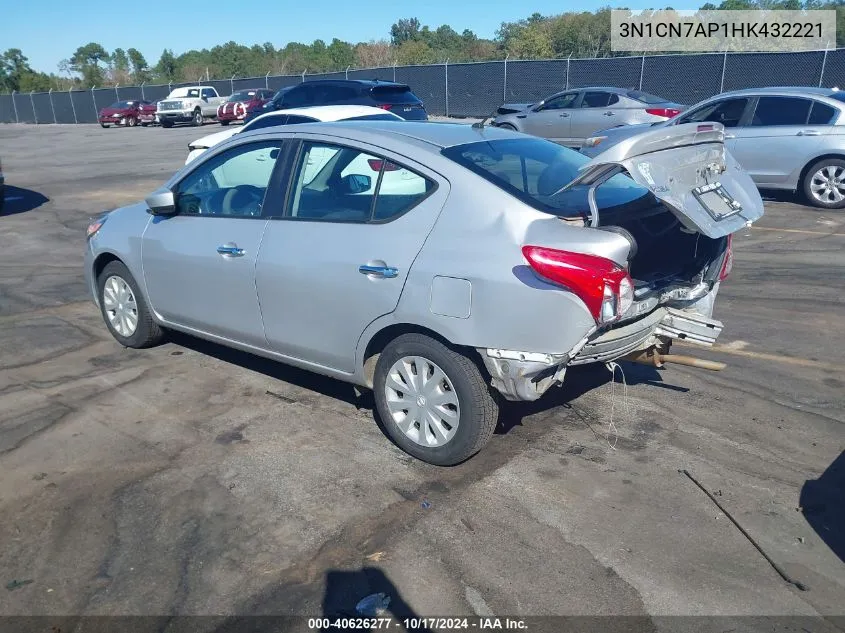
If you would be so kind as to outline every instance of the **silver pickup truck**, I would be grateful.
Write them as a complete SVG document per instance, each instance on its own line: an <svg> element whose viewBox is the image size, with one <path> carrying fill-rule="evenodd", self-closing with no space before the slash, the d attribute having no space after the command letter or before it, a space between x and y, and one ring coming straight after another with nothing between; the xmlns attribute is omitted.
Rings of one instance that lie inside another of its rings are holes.
<svg viewBox="0 0 845 633"><path fill-rule="evenodd" d="M158 103L156 115L162 127L171 128L175 123L188 122L195 126L201 126L206 118L216 119L217 107L225 101L225 97L219 96L215 88L208 86L193 86L173 89L167 98Z"/></svg>

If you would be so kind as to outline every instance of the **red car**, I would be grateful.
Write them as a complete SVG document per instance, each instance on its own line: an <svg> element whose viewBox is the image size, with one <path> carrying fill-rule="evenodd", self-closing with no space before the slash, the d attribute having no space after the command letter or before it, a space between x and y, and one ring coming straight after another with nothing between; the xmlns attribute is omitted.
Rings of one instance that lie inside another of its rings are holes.
<svg viewBox="0 0 845 633"><path fill-rule="evenodd" d="M98 121L103 128L108 128L111 124L132 127L139 123L143 125L147 125L154 122L156 106L152 102L145 100L130 100L126 101L119 101L103 109L99 112Z"/></svg>
<svg viewBox="0 0 845 633"><path fill-rule="evenodd" d="M217 118L223 126L227 125L233 121L242 121L246 116L248 111L259 108L273 97L275 91L264 89L259 89L246 89L234 93L222 104L218 107L217 114Z"/></svg>

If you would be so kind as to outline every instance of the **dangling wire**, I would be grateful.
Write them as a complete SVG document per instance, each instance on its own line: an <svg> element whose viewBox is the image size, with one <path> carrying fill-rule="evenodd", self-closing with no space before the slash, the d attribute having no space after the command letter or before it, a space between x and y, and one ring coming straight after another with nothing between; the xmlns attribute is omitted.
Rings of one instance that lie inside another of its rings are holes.
<svg viewBox="0 0 845 633"><path fill-rule="evenodd" d="M605 365L612 375L611 379L610 396L611 402L610 417L606 439L609 447L615 451L618 440L618 431L614 419L616 394L615 393L615 373L618 368L622 378L623 390L623 407L626 413L630 412L629 402L628 397L627 384L622 367L614 361L605 362ZM612 444L609 439L611 433L614 435Z"/></svg>

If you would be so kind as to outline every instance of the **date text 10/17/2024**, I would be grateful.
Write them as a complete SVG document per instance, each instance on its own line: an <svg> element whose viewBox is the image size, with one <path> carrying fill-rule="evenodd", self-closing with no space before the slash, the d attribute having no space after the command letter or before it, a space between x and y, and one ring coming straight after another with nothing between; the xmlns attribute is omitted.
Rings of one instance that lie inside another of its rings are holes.
<svg viewBox="0 0 845 633"><path fill-rule="evenodd" d="M525 621L517 618L482 617L472 618L460 617L456 618L418 617L397 620L387 617L374 617L372 618L309 618L307 627L311 630L328 630L332 629L345 630L375 630L382 629L387 630L398 628L406 631L451 630L519 630L526 631L528 627Z"/></svg>

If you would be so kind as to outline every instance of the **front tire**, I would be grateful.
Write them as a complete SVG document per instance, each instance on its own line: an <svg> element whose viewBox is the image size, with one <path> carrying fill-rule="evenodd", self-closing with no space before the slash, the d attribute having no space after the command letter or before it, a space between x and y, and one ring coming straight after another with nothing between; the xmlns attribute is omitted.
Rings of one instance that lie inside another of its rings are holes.
<svg viewBox="0 0 845 633"><path fill-rule="evenodd" d="M129 117L126 121L126 125L129 127L135 127L137 123L137 119L134 117Z"/></svg>
<svg viewBox="0 0 845 633"><path fill-rule="evenodd" d="M427 463L444 466L457 464L477 453L492 437L498 418L497 404L478 365L468 357L428 336L420 334L407 334L398 337L389 343L379 357L374 376L374 390L377 409L389 437L407 453Z"/></svg>
<svg viewBox="0 0 845 633"><path fill-rule="evenodd" d="M98 277L99 302L103 318L112 336L123 346L134 348L145 348L159 344L164 338L163 329L153 320L151 312L133 277L126 266L121 261L112 261L106 265Z"/></svg>
<svg viewBox="0 0 845 633"><path fill-rule="evenodd" d="M201 110L198 109L194 111L192 122L192 126L199 127L203 125L203 116Z"/></svg>
<svg viewBox="0 0 845 633"><path fill-rule="evenodd" d="M100 124L102 128L108 128L110 127L109 124L101 123Z"/></svg>
<svg viewBox="0 0 845 633"><path fill-rule="evenodd" d="M221 120L219 121L221 125L222 126L228 126L230 122L229 120Z"/></svg>
<svg viewBox="0 0 845 633"><path fill-rule="evenodd" d="M174 124L172 121L166 121L162 120L161 123L161 127L166 128L172 128Z"/></svg>
<svg viewBox="0 0 845 633"><path fill-rule="evenodd" d="M815 162L807 171L802 186L805 199L814 206L829 209L839 209L845 207L845 160L829 158Z"/></svg>

